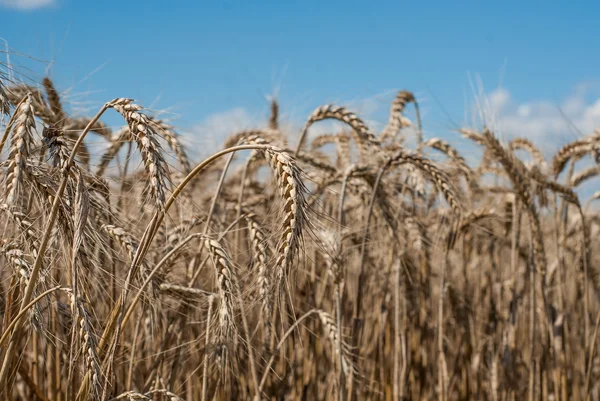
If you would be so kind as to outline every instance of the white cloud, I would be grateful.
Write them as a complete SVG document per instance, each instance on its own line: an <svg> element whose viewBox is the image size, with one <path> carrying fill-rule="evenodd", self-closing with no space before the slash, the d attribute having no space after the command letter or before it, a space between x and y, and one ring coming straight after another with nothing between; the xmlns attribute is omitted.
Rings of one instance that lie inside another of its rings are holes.
<svg viewBox="0 0 600 401"><path fill-rule="evenodd" d="M574 89L572 94L561 100L556 101L542 100L535 100L523 102L516 102L510 92L503 88L496 89L487 95L486 110L484 117L486 124L491 125L494 130L507 139L515 137L526 137L530 139L546 152L553 152L565 143L573 140L582 135L589 135L596 129L600 128L600 91L598 87L590 84L580 84Z"/></svg>
<svg viewBox="0 0 600 401"><path fill-rule="evenodd" d="M583 83L576 86L570 94L563 99L552 100L540 99L521 102L516 101L509 90L502 88L486 93L481 92L475 97L476 102L473 112L489 127L506 142L516 137L524 137L530 139L546 156L547 160L553 156L558 149L567 143L593 133L595 129L600 129L600 84ZM597 189L597 181L584 184L578 191L582 199L587 199ZM588 167L594 162L589 159L578 162L577 169ZM469 160L478 163L479 156ZM468 152L464 152L465 156L471 156ZM524 152L523 157L529 159Z"/></svg>
<svg viewBox="0 0 600 401"><path fill-rule="evenodd" d="M235 108L230 110L213 114L207 117L202 121L183 133L185 137L188 137L188 141L197 144L201 144L202 149L195 149L193 144L190 149L200 154L209 153L223 146L225 140L231 135L237 132L257 127L258 121L245 108Z"/></svg>
<svg viewBox="0 0 600 401"><path fill-rule="evenodd" d="M190 129L183 133L189 142L202 144L201 152L212 152L223 147L225 140L235 134L244 130L257 129L264 129L267 125L267 117L260 113L254 114L244 108L239 107L233 109L213 114L207 117L201 122L196 124ZM327 120L318 123L311 127L308 134L308 140L311 140L317 136L327 133L339 132L344 126L341 122ZM289 135L290 146L295 144L302 127L303 121L289 121L284 118L280 122L280 127L283 133Z"/></svg>
<svg viewBox="0 0 600 401"><path fill-rule="evenodd" d="M0 0L0 5L5 7L23 10L32 10L41 8L51 6L55 4L55 0Z"/></svg>
<svg viewBox="0 0 600 401"><path fill-rule="evenodd" d="M509 107L510 103L510 95L509 91L503 88L499 88L491 92L489 96L489 102L492 109L496 112L500 113L504 111Z"/></svg>

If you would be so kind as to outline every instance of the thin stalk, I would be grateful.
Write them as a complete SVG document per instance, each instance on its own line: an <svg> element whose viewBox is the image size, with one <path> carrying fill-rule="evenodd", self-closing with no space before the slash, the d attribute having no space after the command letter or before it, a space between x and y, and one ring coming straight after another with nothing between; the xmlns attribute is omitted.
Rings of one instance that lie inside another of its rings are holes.
<svg viewBox="0 0 600 401"><path fill-rule="evenodd" d="M589 393L591 380L592 368L595 351L595 347L598 330L600 323L600 312L598 312L596 319L590 350L588 361L585 384L584 399L587 401L589 397Z"/></svg>
<svg viewBox="0 0 600 401"><path fill-rule="evenodd" d="M208 381L208 355L209 339L212 310L214 302L214 296L210 296L208 301L209 305L207 316L206 330L205 337L205 344L203 362L203 367L202 390L202 401L207 401Z"/></svg>
<svg viewBox="0 0 600 401"><path fill-rule="evenodd" d="M259 384L255 365L255 361L251 341L251 337L249 327L247 320L247 316L245 312L244 304L242 300L242 295L239 286L236 282L236 287L239 306L240 307L242 323L244 330L247 344L248 356L253 384L255 392L255 397L259 397Z"/></svg>
<svg viewBox="0 0 600 401"><path fill-rule="evenodd" d="M537 316L536 309L536 278L537 274L533 254L533 242L531 226L531 222L529 222L529 235L531 243L530 246L529 268L530 296L530 324L529 331L531 349L530 350L530 358L528 392L528 401L536 401L536 383L537 365L535 349L536 325Z"/></svg>
<svg viewBox="0 0 600 401"><path fill-rule="evenodd" d="M400 318L401 310L400 303L401 293L401 270L402 266L401 257L398 257L398 263L395 270L394 291L394 353L393 376L393 401L401 401L400 388L400 365L401 339L400 324L401 316Z"/></svg>
<svg viewBox="0 0 600 401"><path fill-rule="evenodd" d="M344 265L343 254L343 240L342 231L345 225L344 218L344 206L346 195L346 190L348 181L354 170L349 169L345 175L342 184L339 202L338 217L338 235L337 237L340 242L339 247L338 263L340 263L340 275L344 276L344 270L342 270ZM340 277L335 284L336 286L336 300L336 316L338 336L337 341L338 350L342 350L342 334L343 320L342 297L342 283L343 277ZM342 352L339 352L338 359L339 368L338 377L338 400L342 401L345 397L344 391L345 387L344 383L343 360Z"/></svg>
<svg viewBox="0 0 600 401"><path fill-rule="evenodd" d="M241 216L242 212L243 195L245 188L245 183L250 162L253 158L251 156L246 162L243 169L240 184L237 206L236 214L236 218L239 220ZM235 231L235 239L234 239L237 249L241 249L241 230L239 229Z"/></svg>
<svg viewBox="0 0 600 401"><path fill-rule="evenodd" d="M134 357L137 345L137 340L139 333L141 324L143 319L139 319L135 326L134 333L132 341L131 350L131 355L129 363L127 378L126 379L125 388L131 388L131 384L133 372L133 367Z"/></svg>
<svg viewBox="0 0 600 401"><path fill-rule="evenodd" d="M439 401L446 401L447 397L447 370L444 349L444 336L443 323L444 305L445 283L449 249L447 249L445 254L440 281L440 292L438 304L438 339L437 343L438 361L438 375L439 397Z"/></svg>
<svg viewBox="0 0 600 401"><path fill-rule="evenodd" d="M368 240L370 226L370 222L373 212L374 206L377 196L377 191L384 173L387 168L390 164L392 160L388 160L380 169L374 184L373 187L373 193L370 202L365 225L361 247L361 252L358 278L356 294L356 301L354 305L353 318L354 316L353 339L353 346L357 347L358 342L359 316L362 305L362 290L364 279L364 267L366 255L367 240ZM359 349L357 348L356 353L358 358Z"/></svg>

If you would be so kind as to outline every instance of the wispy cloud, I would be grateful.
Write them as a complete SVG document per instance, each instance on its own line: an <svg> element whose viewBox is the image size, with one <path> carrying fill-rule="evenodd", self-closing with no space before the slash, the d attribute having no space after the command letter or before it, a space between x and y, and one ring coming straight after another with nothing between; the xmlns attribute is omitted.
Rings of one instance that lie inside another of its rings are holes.
<svg viewBox="0 0 600 401"><path fill-rule="evenodd" d="M489 127L506 142L517 137L524 137L530 139L546 156L547 160L554 155L557 150L567 143L579 138L592 134L596 129L600 129L600 82L585 82L574 87L570 94L561 99L542 99L526 101L517 101L509 90L503 88L499 88L487 93L481 90L475 97L475 104L472 113L479 118L473 125L484 124ZM596 181L586 183L577 190L582 199L587 199L597 188L597 176ZM577 162L577 170L591 166L594 162L590 157ZM470 154L465 152L470 162L478 163L480 154ZM528 160L532 160L525 153L520 155Z"/></svg>
<svg viewBox="0 0 600 401"><path fill-rule="evenodd" d="M509 90L502 88L496 89L487 95L486 110L484 111L486 123L492 125L499 134L508 138L520 136L529 138L546 151L554 151L565 143L583 135L589 135L596 129L600 128L600 86L590 83L583 83L574 88L571 94L563 99L552 101L543 99L523 102L515 101Z"/></svg>
<svg viewBox="0 0 600 401"><path fill-rule="evenodd" d="M202 149L190 149L199 154L210 152L223 146L225 139L236 132L257 127L259 123L258 119L244 108L239 107L233 109L212 114L183 133L188 137L190 142L202 144Z"/></svg>
<svg viewBox="0 0 600 401"><path fill-rule="evenodd" d="M0 6L16 9L28 11L46 7L54 5L57 2L54 0L0 0Z"/></svg>

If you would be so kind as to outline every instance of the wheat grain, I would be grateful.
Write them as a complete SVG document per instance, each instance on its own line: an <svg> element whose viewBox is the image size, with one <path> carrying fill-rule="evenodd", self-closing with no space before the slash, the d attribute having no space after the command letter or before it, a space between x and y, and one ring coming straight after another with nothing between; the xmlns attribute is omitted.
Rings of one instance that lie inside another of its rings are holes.
<svg viewBox="0 0 600 401"><path fill-rule="evenodd" d="M17 107L14 113L14 120L12 129L11 144L11 148L9 156L10 161L7 169L6 186L6 203L11 204L17 203L20 194L20 190L26 173L26 161L30 153L29 149L32 141L32 133L34 126L34 115L32 106L31 95L27 95Z"/></svg>

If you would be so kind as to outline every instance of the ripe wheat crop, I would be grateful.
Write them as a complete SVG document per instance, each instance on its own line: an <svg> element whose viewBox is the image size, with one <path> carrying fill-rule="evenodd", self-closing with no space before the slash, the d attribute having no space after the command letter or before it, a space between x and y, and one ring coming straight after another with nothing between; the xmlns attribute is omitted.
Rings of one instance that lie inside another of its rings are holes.
<svg viewBox="0 0 600 401"><path fill-rule="evenodd" d="M506 143L489 127L465 127L451 140L424 136L416 96L401 90L391 106L387 126L378 134L358 115L342 105L323 105L311 114L300 132L283 132L277 102L272 102L270 118L261 126L223 138L224 147L203 161L190 158L176 129L127 97L108 101L94 116L72 116L57 86L47 77L36 87L0 79L0 220L3 230L0 245L0 400L433 400L600 400L600 366L598 328L600 321L600 271L597 251L600 216L586 204L600 196L580 200L578 187L596 177L600 130L569 144L548 159L525 135ZM313 138L310 128L326 118L344 122L344 129ZM468 141L481 148L483 157L475 164L460 151ZM107 112L122 117L122 127L111 127L101 121Z"/></svg>

